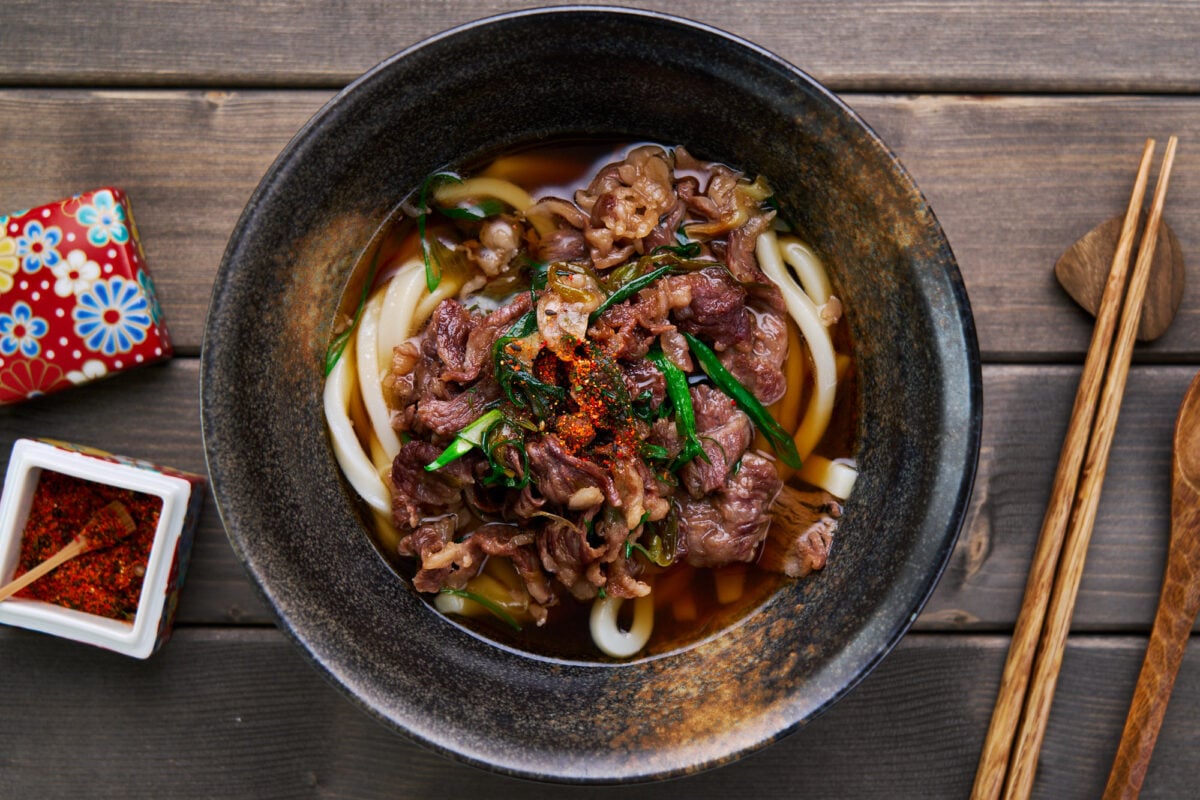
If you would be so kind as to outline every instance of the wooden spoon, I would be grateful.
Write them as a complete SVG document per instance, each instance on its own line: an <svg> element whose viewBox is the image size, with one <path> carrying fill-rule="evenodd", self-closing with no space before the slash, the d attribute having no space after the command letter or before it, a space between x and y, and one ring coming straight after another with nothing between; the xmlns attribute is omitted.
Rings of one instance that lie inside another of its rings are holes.
<svg viewBox="0 0 1200 800"><path fill-rule="evenodd" d="M113 501L94 514L71 541L52 556L18 578L0 588L0 601L4 600L40 578L63 563L84 553L109 547L126 538L132 533L136 526L125 505L119 501Z"/></svg>
<svg viewBox="0 0 1200 800"><path fill-rule="evenodd" d="M1055 267L1055 275L1062 286L1077 303L1094 316L1097 312L1122 227L1123 216L1116 216L1093 229L1076 242L1060 257ZM1150 341L1161 336L1170 325L1181 303L1185 282L1185 267L1181 248L1174 232L1164 221L1160 226L1137 337L1140 341Z"/></svg>
<svg viewBox="0 0 1200 800"><path fill-rule="evenodd" d="M1103 797L1107 800L1138 797L1190 633L1200 608L1200 375L1196 375L1189 387L1178 414L1174 438L1174 460L1172 494L1171 533L1168 558L1153 628L1120 743Z"/></svg>

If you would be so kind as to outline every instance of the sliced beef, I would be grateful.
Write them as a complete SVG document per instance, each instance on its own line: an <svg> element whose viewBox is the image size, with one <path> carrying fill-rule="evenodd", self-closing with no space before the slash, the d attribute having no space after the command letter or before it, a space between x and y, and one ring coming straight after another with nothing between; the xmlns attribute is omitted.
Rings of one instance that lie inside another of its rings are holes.
<svg viewBox="0 0 1200 800"><path fill-rule="evenodd" d="M692 302L691 285L687 282L678 282L669 277L658 281L640 291L634 298L610 307L595 322L588 331L589 339L598 343L606 354L613 358L630 360L644 357L658 335L676 329L670 317L672 311L686 307Z"/></svg>
<svg viewBox="0 0 1200 800"><path fill-rule="evenodd" d="M420 431L428 431L440 436L446 436L456 434L484 413L489 405L500 397L501 391L495 380L489 376L452 397L444 400L433 398L420 401L416 404L415 419L415 430Z"/></svg>
<svg viewBox="0 0 1200 800"><path fill-rule="evenodd" d="M422 524L412 533L400 540L399 549L401 555L413 556L419 559L420 566L413 579L414 589L430 593L439 591L444 587L463 588L469 579L478 573L484 562L477 544L468 539L462 542L453 541L456 524L454 516L448 515Z"/></svg>
<svg viewBox="0 0 1200 800"><path fill-rule="evenodd" d="M610 596L626 599L633 599L644 596L650 593L651 587L646 583L638 579L642 569L640 562L622 556L609 565L604 586L605 593Z"/></svg>
<svg viewBox="0 0 1200 800"><path fill-rule="evenodd" d="M625 385L632 399L637 400L645 396L651 409L656 409L660 407L665 397L666 390L665 380L662 374L654 364L646 360L639 359L634 361L622 361L618 362Z"/></svg>
<svg viewBox="0 0 1200 800"><path fill-rule="evenodd" d="M698 336L708 342L718 351L724 350L748 339L751 331L751 319L746 307L746 292L729 271L719 266L714 266L681 275L673 275L665 279L670 291L681 294L685 285L691 303L674 308L672 319L680 331Z"/></svg>
<svg viewBox="0 0 1200 800"><path fill-rule="evenodd" d="M787 354L788 340L786 320L782 313L756 303L748 312L751 323L749 337L735 346L718 354L723 365L764 405L769 405L781 399L786 391L786 380L783 371L783 364Z"/></svg>
<svg viewBox="0 0 1200 800"><path fill-rule="evenodd" d="M463 490L474 481L473 467L478 457L470 454L434 471L424 470L426 465L437 459L443 449L430 443L415 439L403 443L393 463L391 475L393 491L393 516L397 525L403 530L416 528L423 519L444 514L461 506Z"/></svg>
<svg viewBox="0 0 1200 800"><path fill-rule="evenodd" d="M448 374L464 370L468 337L478 322L461 303L453 299L447 299L438 304L434 310L428 324L429 336L433 339L436 349L436 353L443 366L443 377L449 380Z"/></svg>
<svg viewBox="0 0 1200 800"><path fill-rule="evenodd" d="M588 251L587 243L581 230L571 227L564 227L556 230L541 239L535 251L536 258L547 263L562 262L571 262L585 260Z"/></svg>
<svg viewBox="0 0 1200 800"><path fill-rule="evenodd" d="M599 489L602 496L615 505L619 500L608 472L596 463L571 454L557 435L552 434L526 442L528 466L538 491L548 500L565 508L577 492L588 489Z"/></svg>
<svg viewBox="0 0 1200 800"><path fill-rule="evenodd" d="M741 282L751 284L769 284L769 280L758 265L755 252L758 236L767 230L774 215L754 214L742 225L729 233L728 242L724 255L724 259L732 274Z"/></svg>
<svg viewBox="0 0 1200 800"><path fill-rule="evenodd" d="M472 317L473 322L462 347L462 356L460 361L452 365L448 363L441 378L465 384L478 378L485 370L490 373L489 364L494 343L509 330L518 319L532 308L532 300L528 292L521 292L505 305L480 318ZM450 303L458 301L445 300L438 308ZM431 322L430 329L436 331Z"/></svg>
<svg viewBox="0 0 1200 800"><path fill-rule="evenodd" d="M700 498L725 486L731 470L748 448L752 439L752 427L749 419L726 394L711 386L700 384L689 389L695 417L697 434L707 458L698 456L686 464L679 472L680 481L692 498Z"/></svg>
<svg viewBox="0 0 1200 800"><path fill-rule="evenodd" d="M605 551L605 546L593 546L588 540L586 532L581 528L564 520L549 520L542 529L537 539L537 544L542 566L578 600L587 600L595 597L598 587L587 579L588 566L599 562Z"/></svg>
<svg viewBox="0 0 1200 800"><path fill-rule="evenodd" d="M708 498L698 499L687 496L678 499L679 545L688 563L698 567L713 567L738 562L754 561L771 521L770 508L782 485L774 466L770 461L752 452L742 456L741 466L724 487Z"/></svg>
<svg viewBox="0 0 1200 800"><path fill-rule="evenodd" d="M842 506L835 498L823 491L804 492L785 486L776 503L774 520L770 528L759 563L764 569L783 573L793 578L803 577L825 566L842 511Z"/></svg>

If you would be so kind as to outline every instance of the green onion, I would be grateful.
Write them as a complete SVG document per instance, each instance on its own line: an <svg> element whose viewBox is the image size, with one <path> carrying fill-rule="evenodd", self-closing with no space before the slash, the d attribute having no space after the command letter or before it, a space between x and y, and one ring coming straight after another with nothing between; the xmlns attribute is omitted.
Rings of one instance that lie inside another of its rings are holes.
<svg viewBox="0 0 1200 800"><path fill-rule="evenodd" d="M506 207L501 201L493 199L486 199L477 204L462 206L443 207L438 206L436 210L448 218L471 221L481 221L489 217L503 213Z"/></svg>
<svg viewBox="0 0 1200 800"><path fill-rule="evenodd" d="M356 329L368 299L370 291L374 283L376 274L379 264L379 249L376 248L366 277L364 281L360 298L350 325L334 337L327 348L324 366L326 378L331 373L342 355Z"/></svg>
<svg viewBox="0 0 1200 800"><path fill-rule="evenodd" d="M508 352L507 347L511 342L528 336L537 330L536 313L531 310L518 319L510 328L507 334L497 339L493 346L492 353L495 377L508 400L516 406L528 408L539 418L548 419L555 405L566 399L566 391L561 387L540 380L527 370L519 359Z"/></svg>
<svg viewBox="0 0 1200 800"><path fill-rule="evenodd" d="M479 604L515 630L519 632L522 628L515 618L496 602L471 591L443 586L442 593L462 598Z"/></svg>
<svg viewBox="0 0 1200 800"><path fill-rule="evenodd" d="M736 402L769 441L776 454L786 465L795 469L801 469L801 461L792 437L771 415L758 399L725 368L715 352L695 336L689 333L684 333L691 350L703 370L720 390Z"/></svg>
<svg viewBox="0 0 1200 800"><path fill-rule="evenodd" d="M522 489L530 483L531 477L527 465L527 454L523 436L506 436L493 440L496 431L503 433L504 426L497 425L489 428L485 432L480 446L489 462L490 472L480 480L487 486L503 486L507 488ZM506 445L512 446L518 454L523 476L518 478L515 472L497 459L496 451Z"/></svg>
<svg viewBox="0 0 1200 800"><path fill-rule="evenodd" d="M679 274L711 267L724 267L720 262L693 259L700 251L698 242L690 242L679 246L660 246L651 253L640 258L617 267L609 273L602 283L611 294L589 317L589 322L593 322L607 309L629 298L667 274Z"/></svg>
<svg viewBox="0 0 1200 800"><path fill-rule="evenodd" d="M662 568L670 566L674 562L678 530L678 520L673 508L665 518L656 522L645 523L645 532L648 536L649 546L645 546L630 539L626 539L625 550L625 556L628 560L635 549L639 551L651 562Z"/></svg>
<svg viewBox="0 0 1200 800"><path fill-rule="evenodd" d="M426 221L430 212L429 203L429 195L440 183L451 182L462 183L462 178L452 172L438 172L431 175L423 182L418 198L419 213L417 217L417 226L423 257L428 291L434 292L441 281L441 267L438 255L433 249L426 236Z"/></svg>
<svg viewBox="0 0 1200 800"><path fill-rule="evenodd" d="M693 407L688 389L687 375L674 364L661 349L656 348L647 353L647 357L659 370L664 376L667 394L675 409L676 428L683 442L682 449L672 466L673 470L687 463L697 456L709 460L698 437Z"/></svg>
<svg viewBox="0 0 1200 800"><path fill-rule="evenodd" d="M695 259L701 254L702 248L699 242L688 238L682 231L677 231L676 236L678 243L677 245L661 245L652 251L652 255L656 255L662 252L670 253L682 259Z"/></svg>
<svg viewBox="0 0 1200 800"><path fill-rule="evenodd" d="M502 415L499 409L492 409L482 415L459 432L451 443L439 456L436 460L425 466L426 471L434 471L458 459L475 447L481 444L483 437L490 428L502 419Z"/></svg>
<svg viewBox="0 0 1200 800"><path fill-rule="evenodd" d="M627 299L642 289L654 283L660 278L676 269L676 265L668 264L654 269L627 282L615 291L592 312L589 317L589 322L593 322L607 309Z"/></svg>

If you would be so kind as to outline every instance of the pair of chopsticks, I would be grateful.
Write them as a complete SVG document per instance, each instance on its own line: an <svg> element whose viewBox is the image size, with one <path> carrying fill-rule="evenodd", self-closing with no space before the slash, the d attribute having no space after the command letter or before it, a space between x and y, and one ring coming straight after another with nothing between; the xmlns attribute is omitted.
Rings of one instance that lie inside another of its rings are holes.
<svg viewBox="0 0 1200 800"><path fill-rule="evenodd" d="M1127 378L1178 138L1171 136L1168 142L1133 273L1129 278L1129 262L1155 149L1154 139L1147 140L1100 305L1047 508L972 791L972 800L985 800L1027 798L1030 793L1098 505L1101 488Z"/></svg>

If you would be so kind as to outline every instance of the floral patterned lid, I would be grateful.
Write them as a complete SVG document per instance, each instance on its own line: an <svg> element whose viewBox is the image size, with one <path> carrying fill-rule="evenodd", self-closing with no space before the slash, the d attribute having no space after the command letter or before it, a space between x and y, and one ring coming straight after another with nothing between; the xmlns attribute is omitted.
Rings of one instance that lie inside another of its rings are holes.
<svg viewBox="0 0 1200 800"><path fill-rule="evenodd" d="M19 402L142 365L171 358L172 349L141 248L128 199L121 190L109 187L90 191L54 203L0 217L0 405Z"/></svg>

